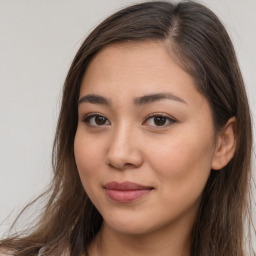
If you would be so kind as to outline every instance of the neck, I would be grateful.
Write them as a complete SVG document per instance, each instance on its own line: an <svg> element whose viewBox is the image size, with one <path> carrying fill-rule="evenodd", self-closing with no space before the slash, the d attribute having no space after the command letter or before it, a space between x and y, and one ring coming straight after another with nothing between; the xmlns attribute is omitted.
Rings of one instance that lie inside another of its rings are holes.
<svg viewBox="0 0 256 256"><path fill-rule="evenodd" d="M171 229L168 227L164 230L155 231L151 233L136 235L125 234L121 234L112 229L104 223L100 231L94 240L89 249L89 256L104 256L123 255L130 256L134 255L147 256L190 256L190 235L191 229L187 227L183 229L180 225L178 229Z"/></svg>

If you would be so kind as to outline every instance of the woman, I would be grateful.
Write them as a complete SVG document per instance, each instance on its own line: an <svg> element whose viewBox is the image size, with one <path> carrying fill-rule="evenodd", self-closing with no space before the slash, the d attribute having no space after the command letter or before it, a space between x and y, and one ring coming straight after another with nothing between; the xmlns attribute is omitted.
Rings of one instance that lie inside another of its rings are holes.
<svg viewBox="0 0 256 256"><path fill-rule="evenodd" d="M119 11L101 23L86 39L75 57L65 81L62 104L55 140L54 155L54 169L55 173L50 192L50 197L40 219L32 231L5 239L0 246L13 255L88 255L92 256L107 255L203 255L245 255L244 242L243 219L249 208L249 189L252 134L249 108L243 81L232 44L226 31L216 16L208 8L190 1L176 4L164 2L149 2L135 5Z"/></svg>

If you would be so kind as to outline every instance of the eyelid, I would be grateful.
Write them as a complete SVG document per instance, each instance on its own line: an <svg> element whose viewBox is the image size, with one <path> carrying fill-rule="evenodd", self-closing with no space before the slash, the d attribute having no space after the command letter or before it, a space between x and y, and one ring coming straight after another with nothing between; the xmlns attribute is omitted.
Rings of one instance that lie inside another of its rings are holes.
<svg viewBox="0 0 256 256"><path fill-rule="evenodd" d="M97 112L90 112L92 113L88 113L82 117L82 122L85 122L88 126L97 127L106 126L111 124L111 123L105 115L101 113ZM164 128L178 121L173 117L168 114L160 112L156 112L148 115L146 117L142 124L145 125L147 121L151 118L159 117L163 117L167 119L169 123L168 124L160 125L150 125L150 124L147 126L151 126L159 128ZM90 124L90 120L95 117L96 117L99 116L105 118L108 123L106 124L99 125L95 124L95 125Z"/></svg>
<svg viewBox="0 0 256 256"><path fill-rule="evenodd" d="M90 112L92 113L87 113L87 114L83 116L82 121L83 122L84 122L90 126L95 127L97 127L109 125L111 124L107 117L101 113L97 112ZM99 125L92 125L89 123L91 118L95 117L99 116L100 116L105 118L109 124Z"/></svg>
<svg viewBox="0 0 256 256"><path fill-rule="evenodd" d="M168 114L160 112L155 112L157 113L152 113L147 116L146 117L144 122L143 123L144 125L146 121L147 122L150 118L159 117L159 116L162 117L166 118L170 123L166 125L166 124L162 126L155 126L153 127L163 128L168 126L172 124L173 123L177 122L177 120L173 117Z"/></svg>
<svg viewBox="0 0 256 256"><path fill-rule="evenodd" d="M168 118L174 120L172 121L177 121L174 117L169 114L167 114L163 112L155 112L153 113L152 113L146 116L145 120L151 117L154 117L159 116Z"/></svg>

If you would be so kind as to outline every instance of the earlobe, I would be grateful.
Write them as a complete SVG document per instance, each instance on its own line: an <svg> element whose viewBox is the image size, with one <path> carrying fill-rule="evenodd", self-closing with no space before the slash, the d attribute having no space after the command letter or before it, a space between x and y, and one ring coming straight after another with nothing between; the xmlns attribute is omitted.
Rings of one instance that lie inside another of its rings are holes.
<svg viewBox="0 0 256 256"><path fill-rule="evenodd" d="M216 141L216 146L213 158L212 165L212 169L217 170L218 170L226 166L232 158L235 152L236 146L236 142L237 134L236 130L237 122L235 117L231 117L227 122L225 126L222 130L217 136Z"/></svg>

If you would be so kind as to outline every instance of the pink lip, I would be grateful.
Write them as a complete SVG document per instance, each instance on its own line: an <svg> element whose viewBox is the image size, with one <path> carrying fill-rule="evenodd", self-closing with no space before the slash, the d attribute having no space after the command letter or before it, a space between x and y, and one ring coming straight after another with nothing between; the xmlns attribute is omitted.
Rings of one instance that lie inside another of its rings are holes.
<svg viewBox="0 0 256 256"><path fill-rule="evenodd" d="M135 200L150 192L153 188L153 187L144 186L136 183L128 182L119 183L117 182L112 182L105 184L104 188L105 188L107 196L112 200L114 201L126 203L124 202L130 202Z"/></svg>

